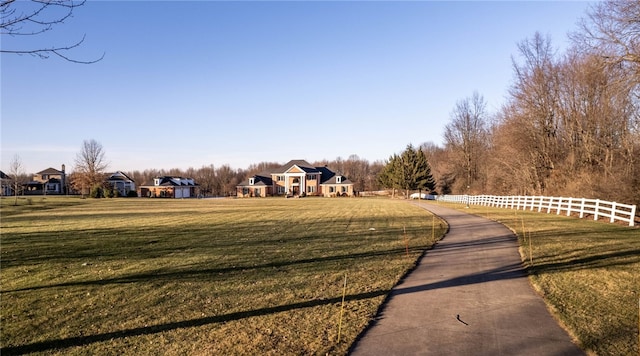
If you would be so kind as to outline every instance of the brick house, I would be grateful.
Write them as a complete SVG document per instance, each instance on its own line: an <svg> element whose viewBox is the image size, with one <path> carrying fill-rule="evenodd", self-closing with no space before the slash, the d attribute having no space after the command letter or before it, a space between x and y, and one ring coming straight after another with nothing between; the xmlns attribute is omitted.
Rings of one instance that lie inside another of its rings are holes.
<svg viewBox="0 0 640 356"><path fill-rule="evenodd" d="M353 183L343 176L332 171L326 167L315 167L304 160L292 160L279 168L274 170L257 174L240 183L236 188L238 197L295 196L307 196L305 195L330 197L333 196L354 196Z"/></svg>

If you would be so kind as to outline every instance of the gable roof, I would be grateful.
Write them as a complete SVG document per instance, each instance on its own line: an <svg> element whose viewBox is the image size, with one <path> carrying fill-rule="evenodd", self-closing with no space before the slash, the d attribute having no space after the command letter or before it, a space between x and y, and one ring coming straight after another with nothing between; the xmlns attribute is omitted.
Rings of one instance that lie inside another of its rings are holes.
<svg viewBox="0 0 640 356"><path fill-rule="evenodd" d="M302 170L306 173L319 173L318 169L305 160L292 160L270 173L272 174L281 174L285 173L291 169L292 167L296 166Z"/></svg>
<svg viewBox="0 0 640 356"><path fill-rule="evenodd" d="M0 179L12 179L11 177L4 173L5 172L0 171Z"/></svg>
<svg viewBox="0 0 640 356"><path fill-rule="evenodd" d="M64 173L64 172L57 170L53 168L50 167L46 169L35 174L38 174L36 175L50 174L63 175Z"/></svg>
<svg viewBox="0 0 640 356"><path fill-rule="evenodd" d="M322 184L342 184L347 185L354 184L344 176L340 174L337 174L331 171L326 167L323 167L326 173L328 174L323 173L321 176L323 180L319 183ZM337 178L338 176L342 178L340 183L337 183Z"/></svg>
<svg viewBox="0 0 640 356"><path fill-rule="evenodd" d="M246 179L239 184L237 185L239 186L271 186L273 183L272 179L269 172L262 172ZM254 183L255 184L251 185L249 183L250 178L254 178Z"/></svg>

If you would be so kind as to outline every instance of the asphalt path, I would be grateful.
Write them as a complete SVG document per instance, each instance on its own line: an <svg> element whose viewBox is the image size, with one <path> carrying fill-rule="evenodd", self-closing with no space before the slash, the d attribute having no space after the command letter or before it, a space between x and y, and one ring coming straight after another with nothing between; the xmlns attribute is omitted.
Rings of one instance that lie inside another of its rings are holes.
<svg viewBox="0 0 640 356"><path fill-rule="evenodd" d="M449 223L449 230L443 239L421 259L418 266L394 289L372 326L368 328L351 350L350 355L578 355L586 355L572 341L568 334L551 315L542 299L530 285L519 255L516 235L502 224L480 217L430 203L417 203L422 207L441 217Z"/></svg>

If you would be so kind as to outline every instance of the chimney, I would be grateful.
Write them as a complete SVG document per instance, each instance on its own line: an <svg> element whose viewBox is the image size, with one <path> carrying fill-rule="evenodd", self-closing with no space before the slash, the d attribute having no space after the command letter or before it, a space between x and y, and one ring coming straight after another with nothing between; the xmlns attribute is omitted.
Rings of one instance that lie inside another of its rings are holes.
<svg viewBox="0 0 640 356"><path fill-rule="evenodd" d="M62 174L61 175L61 193L64 194L68 194L68 189L66 185L66 179L65 168L65 164L62 164L61 167Z"/></svg>

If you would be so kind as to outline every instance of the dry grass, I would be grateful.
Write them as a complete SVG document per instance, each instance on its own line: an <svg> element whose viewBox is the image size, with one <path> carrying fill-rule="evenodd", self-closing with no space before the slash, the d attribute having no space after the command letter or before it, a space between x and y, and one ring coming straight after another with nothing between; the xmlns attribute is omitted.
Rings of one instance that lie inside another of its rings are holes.
<svg viewBox="0 0 640 356"><path fill-rule="evenodd" d="M11 206L13 200L1 200L1 316L2 354L31 352L47 354L345 354L353 341L369 322L392 287L412 267L425 248L432 245L431 217L426 211L404 202L382 199L320 199L176 200L125 199L95 200L36 198L29 204L24 200L18 207ZM346 301L340 343L337 339L343 282L347 275ZM442 236L445 226L439 223L435 236Z"/></svg>
<svg viewBox="0 0 640 356"><path fill-rule="evenodd" d="M502 222L518 234L523 261L529 272L531 282L543 297L554 314L574 336L582 348L591 354L604 355L639 355L638 341L640 337L639 327L640 279L640 229L590 220L528 211L473 206L466 210L458 204L457 208Z"/></svg>

